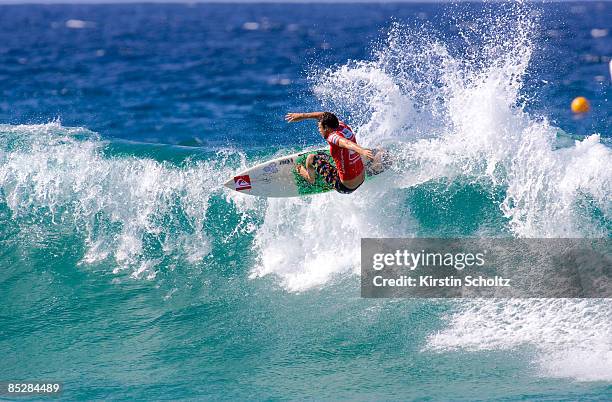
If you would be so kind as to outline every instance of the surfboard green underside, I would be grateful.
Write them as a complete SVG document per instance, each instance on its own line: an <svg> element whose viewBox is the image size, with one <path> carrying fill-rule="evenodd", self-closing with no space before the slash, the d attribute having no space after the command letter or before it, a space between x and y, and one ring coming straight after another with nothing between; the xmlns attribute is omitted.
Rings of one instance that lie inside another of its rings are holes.
<svg viewBox="0 0 612 402"><path fill-rule="evenodd" d="M308 195L328 192L335 189L323 179L320 175L316 175L315 183L312 184L305 180L297 171L294 167L293 172L294 180L300 195ZM336 167L335 163L330 154L329 149L323 150L315 150L299 155L295 162L304 166L307 156L311 154L323 153L327 155L332 166ZM387 168L388 164L383 168L377 171L373 171L370 160L365 161L366 175L365 180L367 181ZM375 154L382 151L379 149L375 149Z"/></svg>
<svg viewBox="0 0 612 402"><path fill-rule="evenodd" d="M327 192L333 190L333 187L329 184L317 173L315 181L312 185L300 175L294 167L293 172L294 178L298 191L299 195L307 195ZM309 154L324 153L330 157L330 154L328 150L323 151L315 151L306 153L300 156L296 159L296 163L305 167L305 160ZM330 162L335 168L335 163L331 157L330 158Z"/></svg>

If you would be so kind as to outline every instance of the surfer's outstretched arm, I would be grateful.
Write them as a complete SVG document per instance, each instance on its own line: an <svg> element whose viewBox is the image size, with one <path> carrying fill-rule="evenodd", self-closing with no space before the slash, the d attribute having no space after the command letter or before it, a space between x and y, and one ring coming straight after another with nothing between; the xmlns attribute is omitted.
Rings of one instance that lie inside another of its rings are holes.
<svg viewBox="0 0 612 402"><path fill-rule="evenodd" d="M315 119L320 120L325 112L310 112L308 113L287 113L284 119L288 122L297 122L308 119Z"/></svg>
<svg viewBox="0 0 612 402"><path fill-rule="evenodd" d="M364 148L353 142L347 140L343 138L339 138L338 145L343 148L349 149L354 151L361 155L366 157L373 160L374 156L373 151L369 149Z"/></svg>

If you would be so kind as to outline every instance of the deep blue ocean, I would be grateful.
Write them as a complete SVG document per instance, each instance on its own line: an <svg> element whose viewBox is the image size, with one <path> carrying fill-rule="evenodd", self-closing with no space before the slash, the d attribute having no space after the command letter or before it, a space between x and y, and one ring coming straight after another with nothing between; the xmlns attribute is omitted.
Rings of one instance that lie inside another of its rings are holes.
<svg viewBox="0 0 612 402"><path fill-rule="evenodd" d="M0 381L59 381L64 399L359 400L609 400L612 393L612 302L608 299L361 299L359 267L361 237L612 237L612 2L556 3L491 2L449 4L214 4L0 5ZM352 126L362 145L392 147L397 156L394 174L369 182L352 195L329 194L295 199L262 199L227 191L221 184L240 170L264 160L323 144L313 122L286 124L283 118L286 112L332 110ZM591 112L574 116L569 105L576 95L589 99Z"/></svg>

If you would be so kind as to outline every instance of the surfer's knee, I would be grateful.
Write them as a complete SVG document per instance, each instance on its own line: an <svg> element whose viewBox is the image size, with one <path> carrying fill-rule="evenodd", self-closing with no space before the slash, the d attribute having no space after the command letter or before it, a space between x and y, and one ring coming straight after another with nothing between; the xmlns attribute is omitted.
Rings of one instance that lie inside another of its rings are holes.
<svg viewBox="0 0 612 402"><path fill-rule="evenodd" d="M306 159L305 164L306 168L312 168L314 165L314 159L315 155L313 154L309 154Z"/></svg>

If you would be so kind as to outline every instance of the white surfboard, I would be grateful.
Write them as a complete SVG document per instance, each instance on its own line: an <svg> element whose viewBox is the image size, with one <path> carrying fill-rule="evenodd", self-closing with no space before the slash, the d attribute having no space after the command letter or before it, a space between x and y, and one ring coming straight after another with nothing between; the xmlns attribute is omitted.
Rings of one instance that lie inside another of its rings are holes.
<svg viewBox="0 0 612 402"><path fill-rule="evenodd" d="M318 194L334 190L331 186L324 182L322 178L317 177L314 184L310 184L298 174L295 168L296 164L303 164L307 155L314 153L325 153L329 156L329 149L318 149L281 157L259 164L237 174L224 183L225 187L241 193L257 196L268 197L292 197ZM390 163L385 151L376 148L374 161L363 157L366 170L366 181L384 171L389 167Z"/></svg>

